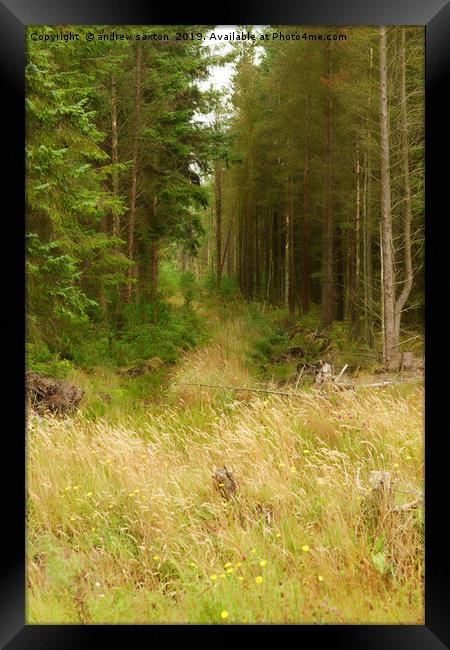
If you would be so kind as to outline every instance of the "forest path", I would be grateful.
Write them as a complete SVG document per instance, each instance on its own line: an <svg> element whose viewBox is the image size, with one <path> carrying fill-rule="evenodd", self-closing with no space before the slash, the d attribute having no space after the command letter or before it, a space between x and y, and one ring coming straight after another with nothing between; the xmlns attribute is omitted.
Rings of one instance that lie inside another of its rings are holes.
<svg viewBox="0 0 450 650"><path fill-rule="evenodd" d="M249 339L250 333L242 315L239 311L232 312L224 318L219 315L214 311L205 310L202 315L209 321L210 333L210 338L206 344L186 352L174 370L170 383L170 391L179 394L182 399L192 399L195 395L201 399L216 396L218 392L223 393L222 389L211 389L201 385L208 385L240 388L244 386L249 387L255 386L256 381L245 361L249 350Z"/></svg>
<svg viewBox="0 0 450 650"><path fill-rule="evenodd" d="M260 387L250 357L253 341L262 334L258 319L248 318L242 303L231 307L195 306L209 328L209 341L187 352L167 377L166 394L140 408L127 392L116 404L117 417L86 417L81 411L76 418L31 418L30 423L28 476L29 590L31 621L98 623L216 622L225 609L233 621L265 622L290 623L300 620L312 623L418 622L416 604L422 598L421 529L413 517L386 526L382 562L391 562L389 553L395 542L397 566L401 569L405 587L387 579L375 564L365 535L355 535L355 526L362 524L357 478L360 467L364 486L370 471L380 469L390 472L400 490L423 489L423 388L415 384L391 393L389 389L333 392L302 390L301 399L197 386L201 384ZM233 502L224 501L212 482L211 473L224 466L231 469L240 494ZM74 596L81 605L78 611L73 609ZM386 593L392 606L386 610Z"/></svg>
<svg viewBox="0 0 450 650"><path fill-rule="evenodd" d="M251 340L260 335L257 326L251 327L244 317L241 305L237 305L223 318L216 309L207 309L199 303L196 307L204 318L208 320L211 333L211 338L206 344L186 352L174 370L170 382L170 390L181 394L182 398L191 398L195 395L199 398L209 399L231 393L238 400L248 400L252 395L256 396L257 392L230 390L225 389L259 388L277 391L282 390L290 391L294 389L295 378L287 385L270 382L263 382L255 377L248 359L251 352ZM339 363L332 368L334 376L345 370L338 383L349 388L383 388L393 385L418 382L424 379L423 366L407 372L380 370L376 373L366 368L358 368L357 371L346 370L346 364ZM301 384L295 388L301 389Z"/></svg>

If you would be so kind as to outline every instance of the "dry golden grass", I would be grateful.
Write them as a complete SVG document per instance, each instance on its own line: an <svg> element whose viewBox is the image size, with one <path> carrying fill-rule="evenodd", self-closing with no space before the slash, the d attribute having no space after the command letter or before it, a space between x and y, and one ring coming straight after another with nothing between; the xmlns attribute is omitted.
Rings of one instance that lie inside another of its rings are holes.
<svg viewBox="0 0 450 650"><path fill-rule="evenodd" d="M390 470L399 501L412 500L400 490L423 487L423 389L419 386L352 392L310 392L296 398L247 396L244 402L236 396L184 386L185 382L248 385L252 382L242 364L239 323L229 321L209 348L191 353L174 375L165 410L150 406L137 426L132 413L119 424L88 420L81 414L69 420L30 417L28 431L28 576L27 623L147 623L168 622L201 623L424 623L422 509L387 515L373 528L367 520L355 480L359 466L363 485L372 469ZM233 469L240 495L226 504L214 490L210 471L224 464Z"/></svg>

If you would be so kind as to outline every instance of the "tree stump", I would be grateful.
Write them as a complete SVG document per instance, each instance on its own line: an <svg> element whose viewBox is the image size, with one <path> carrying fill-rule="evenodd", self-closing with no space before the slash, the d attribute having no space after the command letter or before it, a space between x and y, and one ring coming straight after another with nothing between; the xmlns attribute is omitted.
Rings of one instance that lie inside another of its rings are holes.
<svg viewBox="0 0 450 650"><path fill-rule="evenodd" d="M234 496L237 490L237 485L233 477L231 472L225 467L221 469L215 469L212 475L214 487L216 488L224 499L228 500Z"/></svg>
<svg viewBox="0 0 450 650"><path fill-rule="evenodd" d="M411 371L415 369L415 362L414 357L412 352L403 352L401 357L400 366L400 371Z"/></svg>
<svg viewBox="0 0 450 650"><path fill-rule="evenodd" d="M319 385L323 383L332 379L332 369L331 365L327 362L325 362L321 367L315 378L315 385Z"/></svg>
<svg viewBox="0 0 450 650"><path fill-rule="evenodd" d="M392 509L394 502L394 495L391 483L391 476L389 472L383 471L371 471L368 480L371 489L366 498L364 505L364 519L367 526L375 535L383 523L385 517Z"/></svg>

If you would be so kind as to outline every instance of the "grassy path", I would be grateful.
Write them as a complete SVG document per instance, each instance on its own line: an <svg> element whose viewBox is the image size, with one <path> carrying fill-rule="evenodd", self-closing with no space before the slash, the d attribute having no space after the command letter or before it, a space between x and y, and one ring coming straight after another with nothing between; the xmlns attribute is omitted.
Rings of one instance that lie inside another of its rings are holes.
<svg viewBox="0 0 450 650"><path fill-rule="evenodd" d="M28 623L150 623L167 622L212 623L423 623L423 526L421 509L395 516L386 512L375 524L368 521L356 484L358 467L363 483L374 468L391 471L396 488L422 487L423 469L423 387L414 384L399 391L371 391L336 393L307 392L302 399L197 389L185 383L216 383L240 386L254 383L245 362L245 346L252 332L238 313L217 323L216 332L205 346L186 354L171 376L162 402L124 409L123 418L93 420L82 413L71 419L31 418L28 435ZM232 468L240 489L237 499L226 503L213 488L210 471L225 464Z"/></svg>

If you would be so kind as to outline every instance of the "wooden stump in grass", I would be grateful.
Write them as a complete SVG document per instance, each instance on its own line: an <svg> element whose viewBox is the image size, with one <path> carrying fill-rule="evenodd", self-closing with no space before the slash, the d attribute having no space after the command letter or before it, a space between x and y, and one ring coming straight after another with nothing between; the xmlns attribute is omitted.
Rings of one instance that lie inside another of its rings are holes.
<svg viewBox="0 0 450 650"><path fill-rule="evenodd" d="M375 534L383 525L385 518L392 509L394 502L394 495L391 483L391 476L389 472L385 471L371 471L368 480L371 490L367 492L363 510L364 519L367 527Z"/></svg>
<svg viewBox="0 0 450 650"><path fill-rule="evenodd" d="M237 491L237 485L233 477L231 472L225 467L214 470L212 475L214 487L216 488L224 499L227 500L234 496Z"/></svg>
<svg viewBox="0 0 450 650"><path fill-rule="evenodd" d="M418 493L413 501L399 505L395 504L394 495L395 491L392 485L390 473L385 471L371 471L369 477L369 484L372 490L365 490L365 500L363 506L363 519L372 547L372 561L374 565L382 574L391 575L395 574L398 578L410 575L416 571L421 561L421 555L420 551L421 541L420 529L416 524L414 511L422 502L422 496Z"/></svg>
<svg viewBox="0 0 450 650"><path fill-rule="evenodd" d="M414 357L412 352L403 352L401 357L400 366L400 371L411 371L415 369L415 364Z"/></svg>

